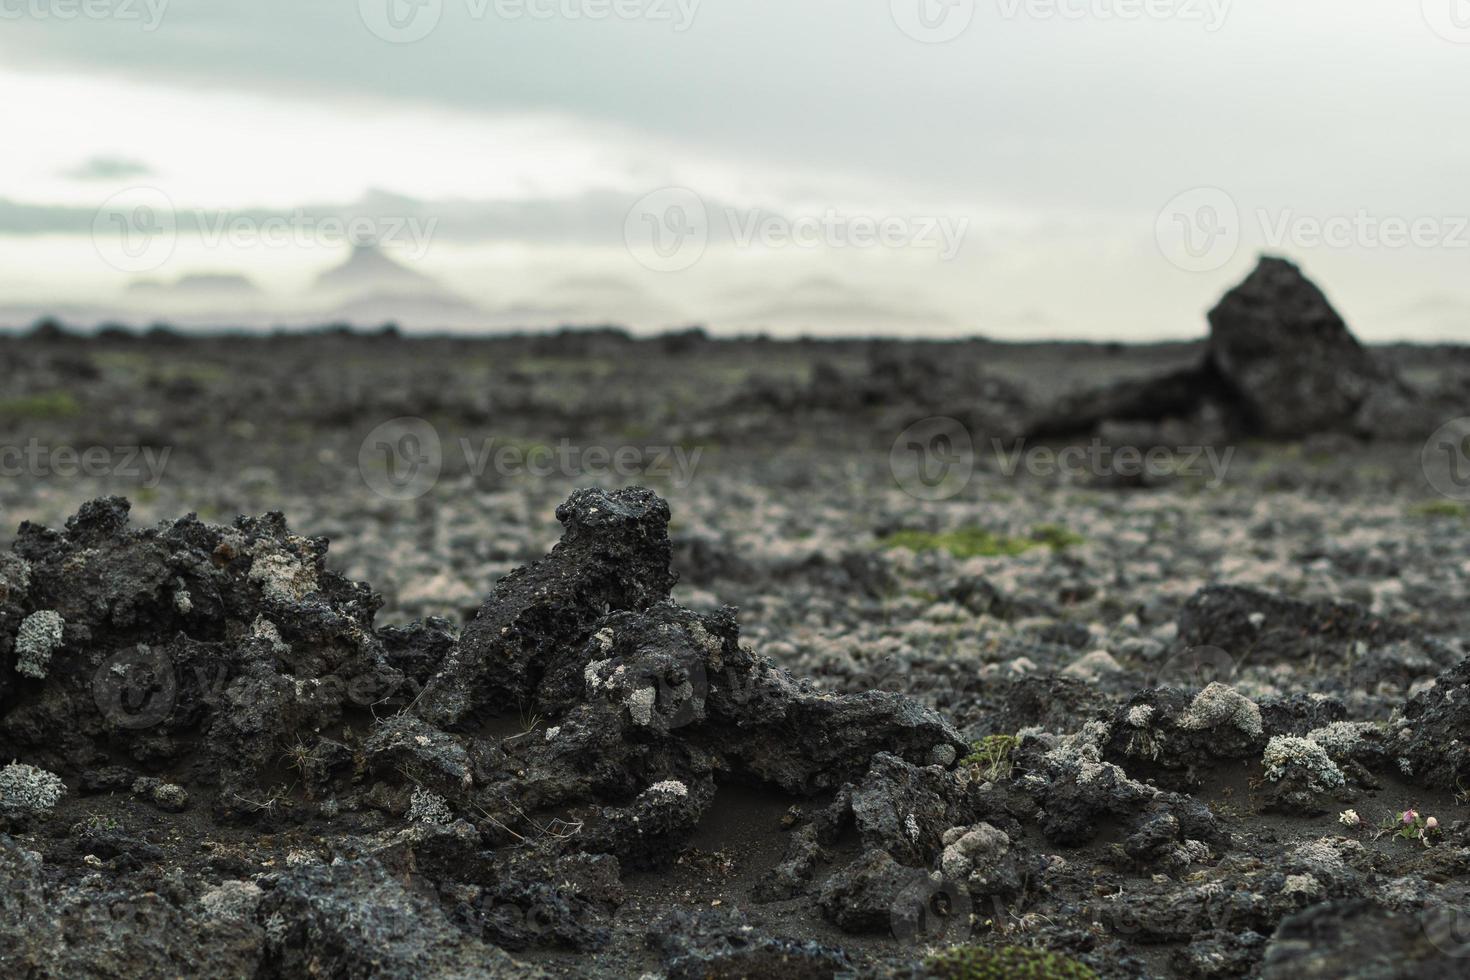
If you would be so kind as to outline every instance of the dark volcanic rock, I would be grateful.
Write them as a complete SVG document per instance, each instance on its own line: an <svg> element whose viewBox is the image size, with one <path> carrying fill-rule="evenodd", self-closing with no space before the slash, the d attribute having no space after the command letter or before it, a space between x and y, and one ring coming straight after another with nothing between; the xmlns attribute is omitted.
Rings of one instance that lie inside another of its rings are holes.
<svg viewBox="0 0 1470 980"><path fill-rule="evenodd" d="M1048 409L1045 415L1030 425L1030 434L1037 439L1092 431L1105 422L1156 421L1171 418L1188 418L1197 412L1204 401L1226 401L1230 395L1218 374L1207 366L1186 369L1161 376L1126 381L1110 386L1067 395Z"/></svg>
<svg viewBox="0 0 1470 980"><path fill-rule="evenodd" d="M669 980L736 980L740 978L763 976L790 978L794 980L820 980L851 972L851 965L842 951L811 941L800 941L769 936L735 910L711 909L689 913L678 911L666 917L649 930L649 942L664 954Z"/></svg>
<svg viewBox="0 0 1470 980"><path fill-rule="evenodd" d="M461 727L489 717L511 714L526 706L545 666L558 649L581 645L601 617L611 610L640 610L667 596L676 579L670 569L669 512L667 504L651 492L640 488L609 494L599 490L578 490L556 513L567 529L562 540L545 559L502 578L462 637L458 650L429 684L414 711L440 727Z"/></svg>
<svg viewBox="0 0 1470 980"><path fill-rule="evenodd" d="M508 976L518 969L500 949L599 949L608 942L625 870L665 867L699 826L723 779L807 797L835 793L842 805L817 823L816 851L855 819L863 836L918 864L934 859L958 789L948 769L965 745L938 713L907 697L882 691L835 696L741 646L734 609L699 614L673 603L667 504L647 490L578 490L557 512L567 531L549 556L504 578L460 639L444 620L377 630L375 593L325 569L326 540L294 536L278 514L221 528L188 518L139 531L128 528L126 501L115 498L88 503L62 533L27 525L5 565L0 609L10 633L0 751L56 770L20 770L16 823L41 822L67 778L89 799L124 796L160 818L275 830L323 819L344 833L389 825L387 844L347 845L330 866L307 854L261 879L267 893L251 926L239 922L220 954L245 958L217 975ZM819 946L774 939L739 947L738 936L716 949L698 943L670 957L670 970L702 974L785 969L828 975L845 961ZM113 820L78 823L66 852L119 875L167 860L180 835L134 834ZM148 894L122 895L159 926L143 972L177 972L171 938L226 927L193 920ZM35 883L35 862L12 849L6 856L24 878L12 890L18 917L55 917L57 906ZM805 888L817 854L795 855L785 890ZM253 865L220 853L218 865L242 876ZM25 954L45 971L64 961L43 950ZM34 629L19 622L39 611Z"/></svg>
<svg viewBox="0 0 1470 980"><path fill-rule="evenodd" d="M540 974L498 949L473 939L449 924L432 898L404 886L371 858L299 868L283 876L261 904L258 916L267 930L269 975L403 978L407 980L423 977L533 977Z"/></svg>
<svg viewBox="0 0 1470 980"><path fill-rule="evenodd" d="M1390 743L1390 750L1396 757L1403 772L1418 783L1459 792L1470 784L1470 745L1466 742L1470 729L1470 658L1440 675L1433 686L1410 699L1404 707Z"/></svg>
<svg viewBox="0 0 1470 980"><path fill-rule="evenodd" d="M1035 437L1069 436L1096 430L1103 422L1132 422L1195 418L1211 406L1237 434L1289 440L1323 432L1344 432L1363 435L1413 433L1422 427L1414 393L1382 361L1358 341L1318 287L1287 259L1265 256L1246 279L1227 293L1209 314L1210 332L1204 362L1197 367L1146 379L1125 381L1102 389L1065 397L1029 427Z"/></svg>
<svg viewBox="0 0 1470 980"><path fill-rule="evenodd" d="M1178 621L1178 643L1185 648L1214 647L1222 651L1236 663L1264 664L1320 658L1324 662L1351 665L1356 680L1366 684L1387 680L1402 684L1437 673L1456 661L1455 654L1441 643L1426 638L1408 626L1374 615L1360 605L1346 601L1306 601L1246 587L1213 584L1194 594L1181 610Z"/></svg>
<svg viewBox="0 0 1470 980"><path fill-rule="evenodd" d="M1284 920L1268 943L1260 975L1265 980L1325 980L1341 978L1418 978L1422 980L1446 980L1465 976L1464 939L1451 932L1437 935L1432 923L1400 915L1364 900L1343 900L1312 906Z"/></svg>
<svg viewBox="0 0 1470 980"><path fill-rule="evenodd" d="M1391 375L1357 340L1317 286L1303 276L1297 266L1283 259L1264 256L1248 278L1229 292L1208 315L1211 328L1208 361L1235 393L1249 430L1271 437L1296 438L1316 432L1343 428L1378 386L1392 383Z"/></svg>

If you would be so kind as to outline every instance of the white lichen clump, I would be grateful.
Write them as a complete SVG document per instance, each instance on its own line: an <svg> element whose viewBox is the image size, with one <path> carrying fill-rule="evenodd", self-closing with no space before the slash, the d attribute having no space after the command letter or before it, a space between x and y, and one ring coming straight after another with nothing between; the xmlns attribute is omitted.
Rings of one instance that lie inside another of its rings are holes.
<svg viewBox="0 0 1470 980"><path fill-rule="evenodd" d="M1140 704L1133 707L1128 711L1127 720L1129 725L1136 728L1145 728L1151 723L1154 713L1153 706Z"/></svg>
<svg viewBox="0 0 1470 980"><path fill-rule="evenodd" d="M650 726L657 697L657 690L651 686L632 691L626 698L626 703L629 708L632 721L636 724L642 726Z"/></svg>
<svg viewBox="0 0 1470 980"><path fill-rule="evenodd" d="M1190 730L1207 730L1226 725L1253 736L1260 736L1264 731L1259 706L1231 687L1219 682L1213 682L1201 691L1178 720L1178 727Z"/></svg>
<svg viewBox="0 0 1470 980"><path fill-rule="evenodd" d="M6 601L13 595L23 594L28 590L30 582L30 565L24 560L11 554L2 554L0 558L0 601Z"/></svg>
<svg viewBox="0 0 1470 980"><path fill-rule="evenodd" d="M1338 759L1351 756L1365 737L1378 731L1378 726L1370 722L1335 722L1309 732L1306 738L1322 746L1331 758Z"/></svg>
<svg viewBox="0 0 1470 980"><path fill-rule="evenodd" d="M20 626L15 645L17 656L16 669L18 673L37 680L44 679L53 653L62 643L64 620L55 610L41 610L29 615Z"/></svg>
<svg viewBox="0 0 1470 980"><path fill-rule="evenodd" d="M315 569L293 555L281 550L266 551L265 547L276 547L272 545L262 545L260 550L255 553L248 576L249 580L259 584L265 596L278 602L289 603L299 602L308 594L319 591L320 587Z"/></svg>
<svg viewBox="0 0 1470 980"><path fill-rule="evenodd" d="M453 823L454 816L445 798L422 787L418 787L413 791L407 816L411 822L440 825Z"/></svg>
<svg viewBox="0 0 1470 980"><path fill-rule="evenodd" d="M1010 839L1007 834L987 823L981 822L969 828L953 826L943 834L942 841L944 846L940 860L940 867L947 881L964 882L976 868L994 863L1009 851Z"/></svg>
<svg viewBox="0 0 1470 980"><path fill-rule="evenodd" d="M60 802L66 791L64 783L60 777L48 771L25 764L14 762L0 770L0 810L27 815L38 814L48 812Z"/></svg>
<svg viewBox="0 0 1470 980"><path fill-rule="evenodd" d="M1323 747L1310 739L1293 736L1273 736L1268 743L1262 759L1266 778L1274 782L1283 778L1289 769L1305 773L1312 788L1318 790L1343 786L1345 780L1343 774L1332 761Z"/></svg>

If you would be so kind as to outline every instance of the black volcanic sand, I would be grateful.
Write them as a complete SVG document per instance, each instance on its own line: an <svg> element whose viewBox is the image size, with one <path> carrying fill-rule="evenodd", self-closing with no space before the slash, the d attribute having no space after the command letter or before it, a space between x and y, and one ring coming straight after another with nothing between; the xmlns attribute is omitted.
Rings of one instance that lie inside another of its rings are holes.
<svg viewBox="0 0 1470 980"><path fill-rule="evenodd" d="M1276 442L1240 434L1204 412L1150 422L1099 422L1090 433L1021 447L1171 448L1172 470L1147 475L1012 468L1006 453L1068 394L1195 369L1202 347L714 341L693 332L639 341L610 330L485 341L334 334L260 338L41 334L0 340L0 447L31 447L31 463L1 458L0 516L12 536L0 556L0 762L18 764L0 774L0 967L21 976L907 976L1462 977L1470 960L1470 660L1470 513L1424 446L1431 430L1465 411L1470 354L1457 348L1374 350L1417 395L1424 432L1372 439L1344 432ZM914 479L904 429L931 415L959 420L974 448L940 500ZM378 426L411 415L437 434L439 475L410 500L386 497L376 446L425 429ZM543 475L475 459L486 446L550 459L561 447L639 450L621 475L575 463ZM102 449L109 465L68 474L66 450ZM1381 829L1411 808L1421 820L1405 837ZM1214 472L1191 449L1207 443L1229 464Z"/></svg>

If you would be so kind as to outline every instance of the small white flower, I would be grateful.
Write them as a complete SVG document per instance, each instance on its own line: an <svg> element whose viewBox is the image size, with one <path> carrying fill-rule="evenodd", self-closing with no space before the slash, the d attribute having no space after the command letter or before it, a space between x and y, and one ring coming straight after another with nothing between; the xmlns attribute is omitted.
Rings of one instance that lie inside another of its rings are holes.
<svg viewBox="0 0 1470 980"><path fill-rule="evenodd" d="M1341 812L1339 816L1339 822L1344 825L1350 827L1356 827L1360 825L1361 819L1354 809L1348 809Z"/></svg>

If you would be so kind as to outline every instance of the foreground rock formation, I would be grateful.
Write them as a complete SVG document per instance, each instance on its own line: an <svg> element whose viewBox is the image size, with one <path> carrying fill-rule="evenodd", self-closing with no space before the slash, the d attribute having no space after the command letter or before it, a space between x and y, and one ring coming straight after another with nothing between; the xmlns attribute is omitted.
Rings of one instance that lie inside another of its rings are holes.
<svg viewBox="0 0 1470 980"><path fill-rule="evenodd" d="M1178 625L1181 647L1214 644L1280 662L1350 656L1365 686L1440 682L1411 696L1394 726L1348 721L1345 705L1330 696L1248 697L1224 683L1146 688L1112 708L1069 678L1034 679L1052 722L967 744L943 716L910 696L876 690L838 696L797 678L741 643L734 609L697 612L672 602L668 505L649 490L578 490L556 511L565 534L547 556L503 578L461 635L442 619L379 629L376 594L326 567L326 541L294 534L279 513L220 527L189 518L134 530L123 499L90 502L60 532L26 524L0 570L0 758L19 760L0 772L0 966L21 976L529 976L566 967L549 950L586 957L587 973L618 974L631 915L666 976L959 975L1044 959L1053 976L1139 975L1141 946L1173 944L1172 967L1186 976L1321 975L1354 958L1360 919L1418 976L1450 975L1461 948L1408 917L1425 900L1402 887L1366 904L1387 866L1352 839L1308 839L1269 863L1227 807L1203 803L1202 790L1241 773L1261 811L1291 818L1331 813L1390 778L1444 793L1470 779L1463 750L1465 663L1412 629L1347 603L1316 605L1245 589L1208 587L1186 605ZM768 849L738 908L651 897L660 878L729 859L690 843L723 820L729 848ZM1434 828L1448 860L1461 861L1469 827ZM928 957L930 947L969 942L946 957Z"/></svg>

